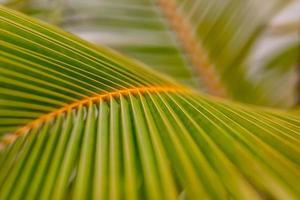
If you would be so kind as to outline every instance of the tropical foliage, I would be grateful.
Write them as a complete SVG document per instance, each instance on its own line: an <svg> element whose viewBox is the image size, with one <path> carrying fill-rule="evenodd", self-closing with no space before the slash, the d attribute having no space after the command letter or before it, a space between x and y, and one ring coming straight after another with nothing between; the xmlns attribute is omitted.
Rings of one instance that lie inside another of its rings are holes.
<svg viewBox="0 0 300 200"><path fill-rule="evenodd" d="M113 37L107 44L126 55L120 54L100 44L96 46L60 29L5 7L0 7L0 199L288 199L300 199L300 118L298 110L288 111L239 103L223 99L225 97L250 103L285 106L291 105L282 93L280 103L266 93L270 88L266 82L268 75L263 75L258 83L247 77L247 63L253 63L250 58L263 24L284 5L281 1L274 1L267 11L257 14L257 21L250 26L244 25L235 37L228 30L241 24L249 24L251 15L236 21L229 19L236 7L241 16L248 9L266 8L264 4L249 3L248 7L241 1L237 6L230 0L227 6L217 7L219 1L194 1L160 1L159 5L146 1L134 1L121 9L116 9L118 0L111 1L94 17L102 19L104 15L115 14L116 20L99 20L107 25L107 33L128 29L129 33L123 42ZM281 71L282 79L295 71L297 45L288 45L265 60L261 69ZM7 5L32 15L55 15L53 22L69 31L79 21L63 15L64 6L54 12L32 8L33 2L17 1ZM143 16L127 26L122 26L122 15L130 14ZM133 33L146 42L133 44ZM141 5L134 12L130 10L134 3ZM222 96L223 98L206 95L205 91ZM218 15L211 15L214 9L218 9ZM221 53L213 47L224 47ZM209 22L203 19L209 16L213 17ZM98 24L98 20L86 21ZM104 28L100 24L91 27ZM234 47L242 50L235 53ZM67 18L74 23L66 23ZM227 24L217 20L222 18ZM82 5L79 1L74 7ZM182 24L177 28L176 23Z"/></svg>

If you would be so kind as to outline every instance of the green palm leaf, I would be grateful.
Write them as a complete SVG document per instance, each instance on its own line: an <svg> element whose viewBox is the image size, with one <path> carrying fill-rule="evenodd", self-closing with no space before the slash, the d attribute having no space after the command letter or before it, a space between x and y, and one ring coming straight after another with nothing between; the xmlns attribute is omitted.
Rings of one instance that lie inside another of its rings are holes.
<svg viewBox="0 0 300 200"><path fill-rule="evenodd" d="M283 16L290 16L290 12L294 11L296 18L300 2L294 1L272 0L266 2L253 0L249 1L235 1L201 0L193 1L187 0L183 1L167 0L104 0L100 1L88 0L84 2L76 0L66 1L57 0L53 1L45 0L11 1L9 5L24 12L49 22L54 23L75 34L96 44L107 45L158 70L171 76L183 83L203 91L248 103L281 107L290 107L296 104L297 94L296 88L299 75L295 71L295 64L299 61L291 56L290 63L283 63L287 70L278 72L277 68L283 68L280 57L282 52L288 51L286 45L278 45L266 50L265 46L290 38L291 44L299 46L298 28L299 20L285 21L274 26L274 20ZM264 67L270 63L272 68ZM197 84L196 78L200 80L200 84ZM276 35L279 31L282 34Z"/></svg>
<svg viewBox="0 0 300 200"><path fill-rule="evenodd" d="M207 96L188 89L140 64L103 47L96 47L56 28L34 20L14 11L0 7L0 128L1 135L0 166L0 199L168 199L296 199L300 198L299 184L300 176L299 166L300 162L300 117L294 114L276 110L270 110L238 104Z"/></svg>
<svg viewBox="0 0 300 200"><path fill-rule="evenodd" d="M176 43L174 34L170 31L167 23L162 14L157 8L155 2L147 0L145 1L122 1L118 0L112 1L96 1L92 0L87 2L77 1L66 2L62 1L53 1L51 2L47 1L32 1L19 3L17 7L24 12L48 22L57 24L64 29L73 33L96 44L109 46L121 52L150 66L156 70L167 74L174 77L182 83L198 88L197 79L193 69L188 64L186 57L180 49L179 45Z"/></svg>

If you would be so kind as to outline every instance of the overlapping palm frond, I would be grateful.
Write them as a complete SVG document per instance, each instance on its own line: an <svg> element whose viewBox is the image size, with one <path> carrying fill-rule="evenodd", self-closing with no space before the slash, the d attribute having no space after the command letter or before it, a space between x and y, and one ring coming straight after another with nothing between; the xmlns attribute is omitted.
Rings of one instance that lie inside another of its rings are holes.
<svg viewBox="0 0 300 200"><path fill-rule="evenodd" d="M96 47L72 35L4 7L0 7L0 126L1 133L0 168L0 199L158 199L300 199L299 183L300 177L299 165L300 117L291 113L247 106L209 97L182 86L171 79L163 76L130 59L103 47Z"/></svg>
<svg viewBox="0 0 300 200"><path fill-rule="evenodd" d="M194 37L197 38L198 44L207 58L207 62L213 66L227 89L227 91L234 99L245 102L266 105L274 105L286 107L295 104L296 87L295 77L298 78L298 74L295 73L295 69L298 59L294 57L289 61L293 64L287 63L284 64L291 66L289 73L279 73L275 74L274 70L267 69L263 67L257 67L265 64L271 56L275 62L270 63L274 68L281 64L277 60L281 56L272 50L276 48L278 52L284 52L285 46L279 46L273 47L271 42L267 43L271 39L273 43L287 38L282 35L274 39L274 34L270 34L273 16L280 11L293 1L282 1L274 0L266 2L253 0L249 1L222 1L216 0L208 1L202 0L194 1L187 0L183 1L177 1L179 11L190 25ZM298 49L300 42L299 37L294 37L293 43ZM261 56L259 53L272 45L273 49ZM294 29L298 26L294 26L293 34L298 34L300 29ZM299 10L299 6L295 3L290 6ZM289 93L283 88L290 88ZM274 88L278 89L274 95ZM280 91L277 87L281 84Z"/></svg>
<svg viewBox="0 0 300 200"><path fill-rule="evenodd" d="M78 0L64 1L32 0L27 3L17 4L16 8L47 21L54 22L60 26L94 43L107 45L156 69L200 90L248 103L282 107L290 107L295 104L298 94L296 90L298 75L295 70L300 40L298 36L299 31L298 26L288 26L289 22L282 27L293 27L288 29L296 36L291 41L294 45L289 47L284 45L275 46L270 53L256 54L263 51L269 40L273 43L287 39L285 35L274 35L272 21L274 16L287 6L294 8L300 8L296 1L272 0L267 2L256 0L247 1L191 0L180 1L170 0L103 0L99 1L89 0L83 2ZM281 53L292 52L296 57L290 57L290 62L282 64ZM195 78L197 71L200 82L200 86L196 83ZM287 72L277 71L284 65ZM280 28L281 31L288 28ZM297 24L298 20L292 23ZM274 67L265 67L270 65ZM272 92L276 89L276 93Z"/></svg>
<svg viewBox="0 0 300 200"><path fill-rule="evenodd" d="M193 68L189 66L188 62L176 41L174 34L170 31L167 23L162 13L157 8L155 1L151 0L136 1L128 0L107 0L97 1L93 0L83 1L78 0L66 1L31 1L15 7L27 13L51 23L57 24L64 29L73 33L95 44L110 46L115 49L150 66L156 70L171 75L181 82L195 88L200 87Z"/></svg>

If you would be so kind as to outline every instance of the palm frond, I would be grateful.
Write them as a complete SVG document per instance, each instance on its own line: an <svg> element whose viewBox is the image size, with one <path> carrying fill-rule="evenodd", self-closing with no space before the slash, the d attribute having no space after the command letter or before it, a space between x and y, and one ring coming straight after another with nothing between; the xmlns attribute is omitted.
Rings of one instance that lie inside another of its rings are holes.
<svg viewBox="0 0 300 200"><path fill-rule="evenodd" d="M104 47L96 47L56 28L37 21L4 7L0 7L0 128L1 132L0 169L0 199L35 199L168 199L225 199L260 199L265 198L296 199L300 197L299 185L300 175L299 169L300 119L296 114L275 110L268 110L225 101L198 93L182 86L171 79L160 75L145 66Z"/></svg>
<svg viewBox="0 0 300 200"><path fill-rule="evenodd" d="M55 23L64 29L73 33L87 40L96 44L105 45L109 46L131 57L149 65L156 70L171 75L181 82L195 88L200 87L193 70L189 65L186 57L175 40L175 37L169 29L166 21L153 0L137 1L122 1L118 0L108 1L97 1L91 0L88 2L84 2L76 0L66 2L64 1L50 1L33 1L17 8L27 13L51 23Z"/></svg>
<svg viewBox="0 0 300 200"><path fill-rule="evenodd" d="M249 1L222 1L216 0L208 1L204 0L192 1L187 0L183 1L177 1L177 12L180 12L185 17L185 21L190 24L191 31L207 61L220 78L229 96L236 100L244 102L265 105L273 105L286 107L294 104L296 101L291 101L284 91L277 92L279 98L275 98L269 91L273 90L269 83L278 78L284 80L284 74L281 77L267 76L272 72L268 71L261 71L253 74L253 68L257 66L249 61L249 57L264 47L255 48L258 44L260 38L267 35L266 33L269 29L269 24L273 17L287 5L291 1L281 1L274 0L266 2L253 0ZM292 96L295 95L295 81L291 84L285 84L292 81L279 81L284 86L281 88L293 87ZM257 80L256 77L264 76L264 80ZM261 56L260 61L267 59ZM277 48L280 52L283 48ZM293 75L288 78L293 79ZM293 58L293 62L297 61ZM292 72L289 74L296 74Z"/></svg>
<svg viewBox="0 0 300 200"><path fill-rule="evenodd" d="M270 39L275 43L285 38L282 34L274 38L273 34L268 33L273 30L278 30L272 23L274 17L281 16L281 10L290 12L292 7L297 12L298 5L296 1L273 0L266 2L254 0L248 1L235 1L231 0L225 1L214 0L210 1L204 0L191 1L159 0L145 0L141 1L131 0L105 0L99 1L89 0L84 2L76 0L66 1L32 0L27 2L22 1L14 7L24 12L52 23L56 23L63 28L76 34L94 43L107 45L160 71L169 75L186 84L207 92L248 103L281 107L290 107L296 104L296 90L298 75L295 71L295 65L289 65L289 71L285 73L277 73L273 69L259 68L269 61L270 56L276 61L279 54L272 50L266 55L257 56L257 52L265 49L265 45ZM298 35L297 20L280 24L279 30L283 31L287 29ZM285 46L276 46L275 49L280 53L286 50ZM196 72L199 72L200 86L195 82ZM299 38L295 37L294 44L299 44ZM275 97L273 93L274 86L278 89ZM271 63L276 67L280 67L281 63ZM293 58L292 63L299 61ZM290 87L288 91L283 90Z"/></svg>

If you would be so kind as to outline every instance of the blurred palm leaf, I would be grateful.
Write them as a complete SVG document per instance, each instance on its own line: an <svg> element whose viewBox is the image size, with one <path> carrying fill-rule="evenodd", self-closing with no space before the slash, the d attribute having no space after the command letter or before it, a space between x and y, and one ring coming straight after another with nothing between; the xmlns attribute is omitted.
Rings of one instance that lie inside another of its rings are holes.
<svg viewBox="0 0 300 200"><path fill-rule="evenodd" d="M290 199L300 199L299 183L300 177L299 165L300 117L294 114L276 110L270 110L233 103L203 95L182 86L172 80L157 73L137 62L103 47L96 47L72 35L0 6L0 128L1 132L0 169L0 199L123 199Z"/></svg>
<svg viewBox="0 0 300 200"><path fill-rule="evenodd" d="M144 0L140 1L132 0L104 0L98 1L90 0L82 2L77 0L61 1L36 1L23 1L22 7L19 2L15 7L23 11L58 25L94 43L107 45L160 71L169 75L186 84L214 94L220 94L225 89L226 96L243 102L272 106L287 107L293 106L296 102L298 94L296 88L299 76L295 69L297 61L297 50L300 44L298 20L294 21L285 20L277 30L286 30L289 34L274 34L272 20L274 16L287 5L292 4L287 9L289 13L293 7L296 13L300 6L299 1L291 1L273 0L266 2L255 0L248 1L190 0L181 1L163 0ZM274 43L285 38L292 38L293 47L289 51L287 45L278 45L266 55L257 54L268 45L270 40ZM183 39L180 35L185 34L172 26L172 15L176 27L183 23L187 25L189 34L194 40ZM291 57L290 62L281 63L281 52L293 51L296 57ZM200 71L200 87L195 80L196 71ZM186 50L186 46L201 49L195 53ZM171 19L167 17L166 6L160 6L159 1L163 5L168 5ZM284 73L276 70L283 67L287 69ZM273 67L267 67L263 65L272 65ZM193 62L195 56L197 61ZM274 90L278 91L274 94Z"/></svg>
<svg viewBox="0 0 300 200"><path fill-rule="evenodd" d="M298 78L298 74L295 73L295 67L299 56L291 58L291 63L285 63L286 68L290 67L288 73L279 73L275 74L272 70L261 69L257 70L258 66L263 64L268 58L272 56L275 62L271 63L274 67L280 65L275 59L280 56L278 53L286 50L286 46L276 46L277 52L271 50L268 54L258 55L266 47L271 46L271 42L265 43L273 38L272 43L286 37L285 35L275 37L270 31L271 21L275 15L287 5L291 1L281 1L274 0L266 2L253 0L249 1L221 1L217 0L207 1L203 0L195 1L184 0L186 1L177 1L179 5L179 10L191 25L192 33L208 58L208 60L215 68L227 90L230 96L237 100L245 102L265 105L290 106L295 104L296 87L295 76ZM295 52L300 46L300 39L298 36L293 38L293 42L296 47ZM300 6L299 1L298 4L292 4L290 8L295 8L299 10ZM299 35L300 29L295 29L290 32L295 35ZM275 87L277 91L275 96L272 92ZM284 89L290 88L289 93Z"/></svg>

